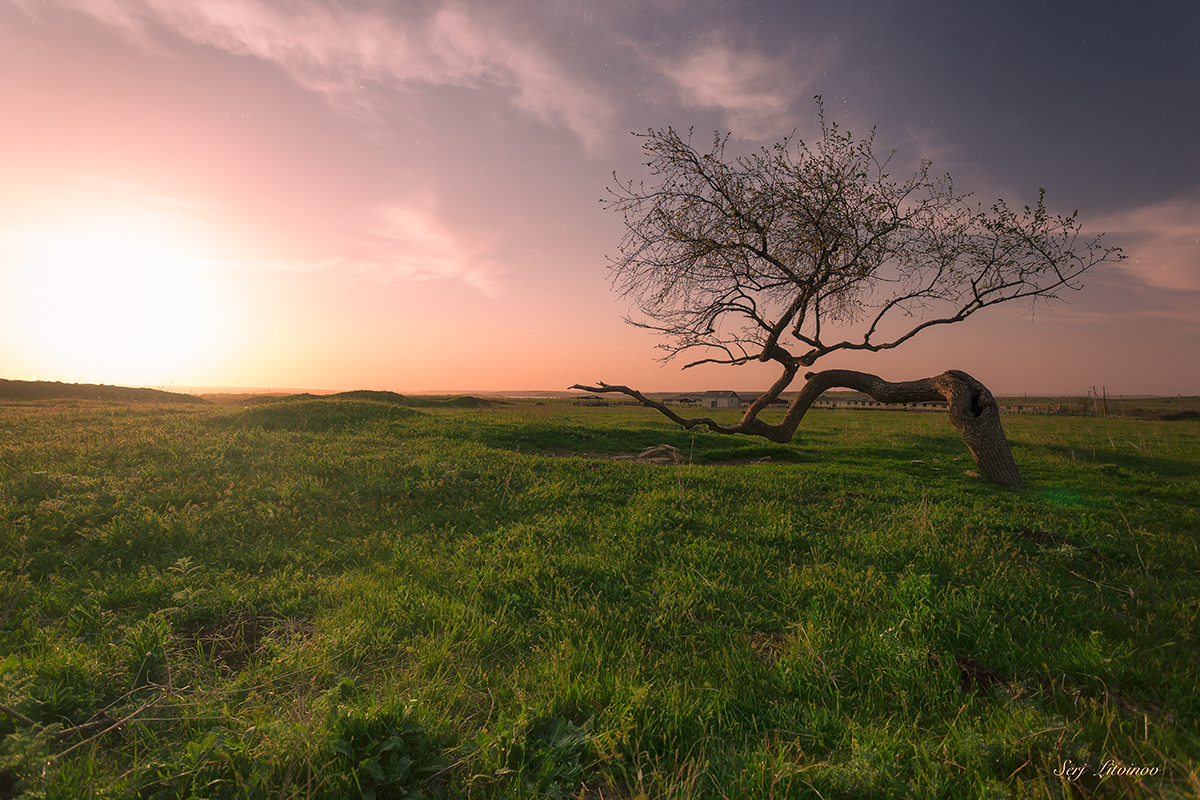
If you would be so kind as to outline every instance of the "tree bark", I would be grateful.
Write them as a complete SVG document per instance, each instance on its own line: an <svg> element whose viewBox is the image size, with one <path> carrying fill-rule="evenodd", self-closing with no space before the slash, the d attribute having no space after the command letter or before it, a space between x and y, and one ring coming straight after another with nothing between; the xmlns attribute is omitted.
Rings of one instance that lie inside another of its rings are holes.
<svg viewBox="0 0 1200 800"><path fill-rule="evenodd" d="M1005 487L1020 488L1024 486L1001 424L999 409L990 391L976 379L962 371L950 370L936 376L915 381L891 383L871 374L847 370L828 370L805 375L806 385L789 409L781 426L794 432L807 409L825 391L831 388L847 388L859 391L887 404L944 400L948 403L951 423L962 436L984 479Z"/></svg>
<svg viewBox="0 0 1200 800"><path fill-rule="evenodd" d="M806 384L790 406L781 424L771 426L756 417L770 400L755 402L735 425L723 425L708 417L685 419L666 406L628 387L601 383L597 386L575 385L569 388L595 392L620 392L632 397L645 406L654 408L685 428L703 426L717 433L755 435L780 443L790 442L806 412L820 395L831 388L847 388L861 392L882 403L889 404L945 400L948 404L951 424L960 432L984 479L1005 487L1020 488L1025 487L1000 422L999 409L990 391L981 383L965 372L950 370L934 377L905 382L888 382L872 374L848 370L827 370L805 375ZM778 384L791 376L786 374L767 395L777 396L782 389Z"/></svg>

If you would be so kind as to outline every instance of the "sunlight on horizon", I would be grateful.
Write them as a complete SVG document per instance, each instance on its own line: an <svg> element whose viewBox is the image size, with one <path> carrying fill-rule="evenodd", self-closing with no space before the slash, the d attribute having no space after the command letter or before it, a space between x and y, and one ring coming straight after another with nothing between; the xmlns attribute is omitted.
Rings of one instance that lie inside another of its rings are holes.
<svg viewBox="0 0 1200 800"><path fill-rule="evenodd" d="M214 361L223 350L226 310L217 265L194 253L182 234L120 222L8 233L5 244L4 289L8 335L32 370L69 381L163 385Z"/></svg>

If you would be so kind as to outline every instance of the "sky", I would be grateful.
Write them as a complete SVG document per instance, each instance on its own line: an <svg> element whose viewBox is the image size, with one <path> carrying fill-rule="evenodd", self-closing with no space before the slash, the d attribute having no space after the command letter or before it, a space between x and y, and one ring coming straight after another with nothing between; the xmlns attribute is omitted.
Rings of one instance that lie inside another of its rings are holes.
<svg viewBox="0 0 1200 800"><path fill-rule="evenodd" d="M955 368L969 372L999 394L1200 394L1200 9L1192 2L789 0L785 2L526 0L0 0L0 378L163 387L240 387L417 392L555 390L600 380L652 391L766 388L776 375L769 365L682 369L679 361L660 363L654 335L623 322L631 303L611 290L609 263L619 252L623 220L600 202L615 179L648 179L637 131L692 128L701 143L720 131L741 152L819 131L814 96L821 95L827 116L858 135L875 129L875 145L909 168L924 158L983 203L1033 204L1043 187L1050 210L1070 214L1129 257L1085 274L1084 288L1051 305L997 306L955 325L928 330L893 352L829 356L816 367L862 369L892 380L912 380Z"/></svg>

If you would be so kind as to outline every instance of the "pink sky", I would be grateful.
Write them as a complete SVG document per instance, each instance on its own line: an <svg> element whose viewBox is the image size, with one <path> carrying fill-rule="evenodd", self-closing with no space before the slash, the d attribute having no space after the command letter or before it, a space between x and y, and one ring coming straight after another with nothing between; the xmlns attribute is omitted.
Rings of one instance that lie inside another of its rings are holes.
<svg viewBox="0 0 1200 800"><path fill-rule="evenodd" d="M1087 230L1105 232L1130 258L1092 273L1064 305L991 309L956 326L927 332L890 354L824 358L818 367L859 368L899 381L962 368L1001 393L1082 394L1095 384L1114 394L1200 394L1200 160L1194 150L1197 128L1195 32L1180 35L1180 20L1095 14L1036 75L1021 76L1038 41L1018 39L1018 17L930 14L939 26L920 47L896 47L905 20L871 26L886 4L825 3L343 2L240 0L0 0L0 377L159 386L232 386L439 391L549 390L598 379L653 391L764 387L775 375L768 367L681 369L657 363L654 337L621 322L629 304L609 291L607 263L622 238L621 220L598 203L613 177L642 178L640 147L629 131L663 126L731 131L739 148L815 131L813 94L825 95L827 112L856 132L878 126L877 143L907 165L927 156L980 199L1032 203L1042 185L1054 211L1078 210ZM1086 48L1120 32L1132 54L1116 81L1107 72L1112 50ZM1002 46L975 43L982 25L1001 35ZM1110 111L1088 121L1079 112L1102 98ZM1076 74L1065 101L1056 70Z"/></svg>

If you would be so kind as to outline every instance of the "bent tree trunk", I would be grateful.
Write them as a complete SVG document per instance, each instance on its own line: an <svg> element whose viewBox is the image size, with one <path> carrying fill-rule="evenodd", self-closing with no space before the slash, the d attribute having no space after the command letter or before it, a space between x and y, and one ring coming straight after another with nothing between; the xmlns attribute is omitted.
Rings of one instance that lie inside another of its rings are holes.
<svg viewBox="0 0 1200 800"><path fill-rule="evenodd" d="M756 435L781 444L790 442L806 412L821 394L832 388L847 388L861 392L882 403L891 404L945 400L948 404L951 424L961 433L983 479L1007 487L1020 488L1024 486L1000 422L999 409L991 393L983 384L964 372L951 370L934 377L905 382L888 382L872 374L847 370L829 370L805 375L806 383L787 411L782 422L774 426L758 420L758 413L769 405L790 382L795 372L794 366L764 395L748 408L739 422L733 425L723 425L708 417L684 418L662 403L651 399L628 387L601 383L596 386L574 385L570 388L596 392L619 392L634 398L647 407L654 408L685 428L703 426L717 433Z"/></svg>
<svg viewBox="0 0 1200 800"><path fill-rule="evenodd" d="M870 374L845 370L829 370L806 375L807 383L785 417L784 426L789 425L789 417L796 413L792 433L809 405L823 392L831 388L850 388L868 395L880 402L887 404L944 400L948 403L950 422L962 436L976 463L981 476L987 480L1003 486L1017 488L1024 486L1001 424L999 409L990 391L981 383L965 372L951 370L934 377L908 382L890 383Z"/></svg>

